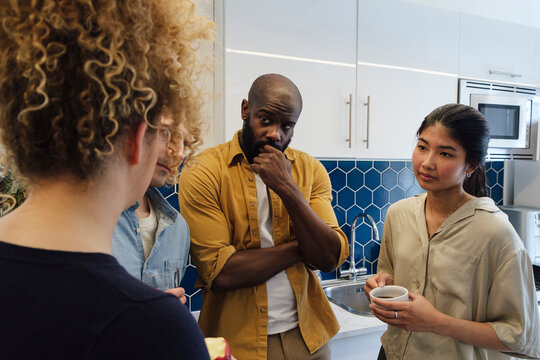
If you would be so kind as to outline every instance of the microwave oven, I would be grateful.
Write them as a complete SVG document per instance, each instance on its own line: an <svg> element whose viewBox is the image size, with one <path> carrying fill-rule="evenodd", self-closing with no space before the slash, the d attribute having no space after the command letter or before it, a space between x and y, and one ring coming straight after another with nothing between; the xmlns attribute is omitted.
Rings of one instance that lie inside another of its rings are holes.
<svg viewBox="0 0 540 360"><path fill-rule="evenodd" d="M488 160L539 160L538 127L540 101L538 95L540 89L501 83L493 83L479 80L459 79L459 91L458 98L460 103L472 106L484 114L489 124L490 130L490 139L487 157Z"/></svg>

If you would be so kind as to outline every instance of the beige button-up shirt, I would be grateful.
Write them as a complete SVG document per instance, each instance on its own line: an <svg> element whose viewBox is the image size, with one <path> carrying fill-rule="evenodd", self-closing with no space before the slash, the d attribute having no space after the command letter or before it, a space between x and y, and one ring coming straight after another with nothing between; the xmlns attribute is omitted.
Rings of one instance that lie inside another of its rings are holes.
<svg viewBox="0 0 540 360"><path fill-rule="evenodd" d="M488 198L478 198L470 200L445 220L438 230L429 239L424 210L426 193L401 201L389 207L384 228L378 270L392 275L395 283L423 296L440 311L452 317L491 324L500 340L517 356L540 357L539 316L531 262L520 239L502 211ZM508 359L509 355L493 350L482 349L435 333L411 332L390 326L381 339L388 359Z"/></svg>

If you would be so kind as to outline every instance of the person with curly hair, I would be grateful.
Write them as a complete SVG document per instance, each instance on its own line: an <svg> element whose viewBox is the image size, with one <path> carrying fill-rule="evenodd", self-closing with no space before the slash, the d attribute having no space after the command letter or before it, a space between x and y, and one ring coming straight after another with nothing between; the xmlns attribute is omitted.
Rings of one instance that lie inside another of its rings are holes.
<svg viewBox="0 0 540 360"><path fill-rule="evenodd" d="M197 140L199 133L201 96L195 82L203 67L196 52L198 42L211 37L212 24L194 13L195 5L189 0L38 0L0 1L0 137L3 168L12 170L30 185L26 202L0 220L0 346L3 358L105 359L112 358L147 359L209 359L201 331L188 310L173 296L147 286L130 276L111 254L112 234L121 212L137 201L148 187L163 145L178 151L181 122ZM171 112L170 128L164 129L159 118L164 108ZM180 158L171 156L169 167L179 166Z"/></svg>

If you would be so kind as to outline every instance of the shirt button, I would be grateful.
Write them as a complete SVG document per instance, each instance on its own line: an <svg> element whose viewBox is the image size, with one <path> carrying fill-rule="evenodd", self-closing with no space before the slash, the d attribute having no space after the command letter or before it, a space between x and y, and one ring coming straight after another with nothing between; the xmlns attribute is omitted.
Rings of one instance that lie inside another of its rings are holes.
<svg viewBox="0 0 540 360"><path fill-rule="evenodd" d="M250 202L250 206L254 206L255 203L254 202Z"/></svg>
<svg viewBox="0 0 540 360"><path fill-rule="evenodd" d="M140 233L140 228L138 227L135 229L136 233Z"/></svg>
<svg viewBox="0 0 540 360"><path fill-rule="evenodd" d="M259 311L262 313L266 312L265 311L265 308L264 307L260 307Z"/></svg>
<svg viewBox="0 0 540 360"><path fill-rule="evenodd" d="M257 230L253 230L252 233L253 235L257 235Z"/></svg>
<svg viewBox="0 0 540 360"><path fill-rule="evenodd" d="M421 288L420 287L420 284L418 280L415 280L414 284L417 289Z"/></svg>
<svg viewBox="0 0 540 360"><path fill-rule="evenodd" d="M253 177L249 177L248 180L251 182L254 180Z"/></svg>

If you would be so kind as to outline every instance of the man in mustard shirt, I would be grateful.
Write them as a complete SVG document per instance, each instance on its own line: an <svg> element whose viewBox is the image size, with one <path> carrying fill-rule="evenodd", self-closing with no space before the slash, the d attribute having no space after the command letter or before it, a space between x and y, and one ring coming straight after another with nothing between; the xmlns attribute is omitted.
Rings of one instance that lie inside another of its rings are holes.
<svg viewBox="0 0 540 360"><path fill-rule="evenodd" d="M196 284L203 289L203 300L199 323L205 336L223 336L229 341L232 351L239 360L294 359L330 359L330 350L327 343L338 331L339 325L317 279L312 270L317 268L327 273L342 264L348 255L347 239L339 227L331 205L331 185L327 172L318 160L300 151L288 148L302 107L302 98L294 83L281 75L267 74L256 79L249 91L248 100L242 100L241 109L243 127L231 141L205 151L181 175L179 191L180 210L191 228L191 255L200 274Z"/></svg>

